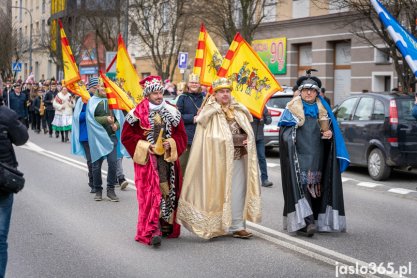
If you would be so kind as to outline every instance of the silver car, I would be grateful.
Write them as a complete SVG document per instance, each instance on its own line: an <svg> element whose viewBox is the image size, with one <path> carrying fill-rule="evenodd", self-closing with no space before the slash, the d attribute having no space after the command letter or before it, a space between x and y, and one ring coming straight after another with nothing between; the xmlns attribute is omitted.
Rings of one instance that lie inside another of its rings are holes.
<svg viewBox="0 0 417 278"><path fill-rule="evenodd" d="M275 147L279 147L279 130L278 123L287 103L292 99L294 94L291 87L283 87L284 90L276 93L269 99L266 105L272 118L272 123L264 126L264 134L265 146L266 150L270 150Z"/></svg>

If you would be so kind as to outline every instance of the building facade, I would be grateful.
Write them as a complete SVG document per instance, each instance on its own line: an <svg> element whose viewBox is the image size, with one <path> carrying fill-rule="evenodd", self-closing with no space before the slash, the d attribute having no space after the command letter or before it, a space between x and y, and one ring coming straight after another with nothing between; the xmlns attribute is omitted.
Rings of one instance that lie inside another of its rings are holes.
<svg viewBox="0 0 417 278"><path fill-rule="evenodd" d="M13 28L18 40L18 55L23 67L21 72L16 75L24 81L32 72L36 80L47 79L54 77L57 78L56 73L56 65L50 55L50 40L48 22L51 12L51 0L12 0L12 12ZM32 48L32 59L30 59L30 48Z"/></svg>
<svg viewBox="0 0 417 278"><path fill-rule="evenodd" d="M333 9L332 7L319 8L310 1L302 0L293 1L283 0L273 7L266 7L269 11L268 15L257 31L255 39L286 38L286 74L275 75L276 79L283 85L293 86L300 75L304 75L306 69L313 68L319 70L315 73L322 81L323 85L326 89L326 93L333 103L337 103L352 93L358 93L366 91L389 91L397 86L397 78L395 70L390 59L380 51L359 39L352 32L352 26L344 24L352 15L349 11ZM378 47L385 47L376 37L375 42ZM364 32L371 32L369 29ZM268 1L274 3L274 0Z"/></svg>

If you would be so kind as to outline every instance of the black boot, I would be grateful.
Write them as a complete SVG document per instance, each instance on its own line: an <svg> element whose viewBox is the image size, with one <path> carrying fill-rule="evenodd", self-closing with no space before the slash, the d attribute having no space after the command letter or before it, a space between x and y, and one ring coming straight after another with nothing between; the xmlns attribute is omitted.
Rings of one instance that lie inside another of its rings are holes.
<svg viewBox="0 0 417 278"><path fill-rule="evenodd" d="M64 138L64 132L63 131L59 132L61 133L61 140L63 143L65 139Z"/></svg>
<svg viewBox="0 0 417 278"><path fill-rule="evenodd" d="M65 131L65 142L69 142L68 133L68 131Z"/></svg>

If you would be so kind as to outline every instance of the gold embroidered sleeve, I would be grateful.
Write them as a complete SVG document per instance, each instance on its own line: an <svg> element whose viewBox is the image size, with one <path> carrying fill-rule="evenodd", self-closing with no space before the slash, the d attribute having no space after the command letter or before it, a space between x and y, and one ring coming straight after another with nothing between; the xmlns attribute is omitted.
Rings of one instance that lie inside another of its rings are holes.
<svg viewBox="0 0 417 278"><path fill-rule="evenodd" d="M134 162L140 165L144 165L147 163L149 156L149 148L151 144L148 141L144 140L139 140L136 146L134 154L133 159Z"/></svg>
<svg viewBox="0 0 417 278"><path fill-rule="evenodd" d="M168 138L164 140L167 142L169 142L170 146L170 149L165 151L164 158L165 161L168 162L173 162L177 160L178 158L178 156L176 144L175 140L172 138Z"/></svg>

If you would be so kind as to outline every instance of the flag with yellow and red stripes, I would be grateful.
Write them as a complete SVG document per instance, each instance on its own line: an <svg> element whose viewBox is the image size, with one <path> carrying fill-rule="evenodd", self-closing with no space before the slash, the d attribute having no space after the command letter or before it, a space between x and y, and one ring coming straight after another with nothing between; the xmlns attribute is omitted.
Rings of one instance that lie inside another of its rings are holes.
<svg viewBox="0 0 417 278"><path fill-rule="evenodd" d="M134 104L132 99L130 99L126 93L118 86L105 75L100 71L100 76L103 82L103 83L108 101L108 105L110 109L124 110L128 112L134 108Z"/></svg>
<svg viewBox="0 0 417 278"><path fill-rule="evenodd" d="M268 99L276 92L282 90L280 85L268 68L253 49L243 38L238 32L234 38L224 59L221 67L218 72L218 77L229 77L233 82L233 89L232 94L236 101L245 105L254 116L261 118L264 107Z"/></svg>
<svg viewBox="0 0 417 278"><path fill-rule="evenodd" d="M216 78L217 72L221 65L223 59L221 55L213 41L206 30L203 22L201 25L198 42L195 58L193 72L194 74L198 74L200 77L200 84L205 86L210 87L215 78Z"/></svg>
<svg viewBox="0 0 417 278"><path fill-rule="evenodd" d="M67 38L61 21L59 20L60 31L62 51L63 59L64 79L64 83L67 88L73 93L79 95L82 99L85 104L90 97L90 95L84 86L77 83L82 80L81 79L75 59L72 52Z"/></svg>

